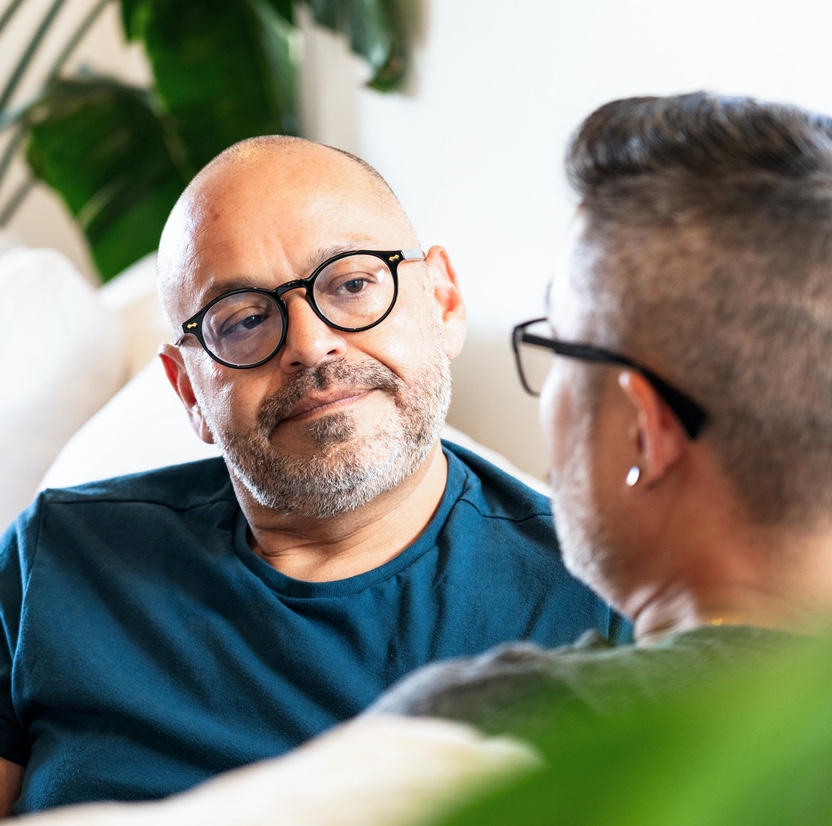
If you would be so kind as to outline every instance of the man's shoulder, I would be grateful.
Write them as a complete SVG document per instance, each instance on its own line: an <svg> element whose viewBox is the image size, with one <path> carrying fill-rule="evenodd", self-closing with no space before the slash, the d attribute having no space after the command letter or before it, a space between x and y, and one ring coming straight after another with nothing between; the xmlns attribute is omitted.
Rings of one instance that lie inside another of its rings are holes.
<svg viewBox="0 0 832 826"><path fill-rule="evenodd" d="M458 474L462 476L462 489L458 500L466 503L483 517L519 522L541 518L551 523L551 511L548 497L519 478L478 453L450 441L442 441L449 463L449 478Z"/></svg>
<svg viewBox="0 0 832 826"><path fill-rule="evenodd" d="M405 677L364 712L439 717L475 725L492 734L516 733L540 730L546 721L559 720L559 715L570 710L611 717L640 702L654 702L688 690L697 682L762 659L800 641L795 635L747 626L703 627L671 635L651 646L613 645L590 631L575 644L548 649L522 641L498 646L477 656L458 658L430 664Z"/></svg>
<svg viewBox="0 0 832 826"><path fill-rule="evenodd" d="M42 507L84 505L113 505L139 503L162 506L176 510L187 510L214 501L233 498L233 491L225 464L221 458L212 458L203 460L91 482L69 488L47 489L40 496L35 506Z"/></svg>
<svg viewBox="0 0 832 826"><path fill-rule="evenodd" d="M163 546L174 531L182 542L202 529L203 524L224 524L231 530L236 512L234 494L224 462L220 458L200 461L92 482L73 487L44 490L35 500L8 528L0 540L0 558L9 560L19 555L25 568L36 556L56 552L66 556L70 548L85 556L111 552L113 547L131 547L134 551L149 544Z"/></svg>

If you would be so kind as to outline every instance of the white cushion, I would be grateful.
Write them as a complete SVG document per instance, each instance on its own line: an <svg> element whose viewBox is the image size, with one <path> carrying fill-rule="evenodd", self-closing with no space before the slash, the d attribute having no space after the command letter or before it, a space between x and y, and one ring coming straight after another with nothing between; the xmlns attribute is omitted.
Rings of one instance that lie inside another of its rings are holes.
<svg viewBox="0 0 832 826"><path fill-rule="evenodd" d="M40 487L66 487L100 479L147 470L219 455L217 448L201 441L191 428L185 410L168 381L160 359L154 358L71 438L43 478Z"/></svg>
<svg viewBox="0 0 832 826"><path fill-rule="evenodd" d="M488 737L463 724L437 719L376 716L361 718L336 727L286 755L224 773L184 793L160 801L139 803L101 803L59 808L25 817L28 826L176 826L199 823L203 826L265 826L280 823L310 826L415 826L441 822L473 796L492 791L543 766L541 757L531 747L507 737Z"/></svg>
<svg viewBox="0 0 832 826"><path fill-rule="evenodd" d="M126 376L126 338L116 316L99 302L95 291L62 255L52 250L15 247L0 255L0 382L2 393L0 408L0 522L4 526L31 501L41 477L70 436L114 394Z"/></svg>
<svg viewBox="0 0 832 826"><path fill-rule="evenodd" d="M132 265L102 287L99 291L99 300L109 309L117 313L124 327L128 340L127 367L128 378L136 376L158 352L160 344L171 340L171 332L164 316L157 289L155 269L155 253L151 253Z"/></svg>

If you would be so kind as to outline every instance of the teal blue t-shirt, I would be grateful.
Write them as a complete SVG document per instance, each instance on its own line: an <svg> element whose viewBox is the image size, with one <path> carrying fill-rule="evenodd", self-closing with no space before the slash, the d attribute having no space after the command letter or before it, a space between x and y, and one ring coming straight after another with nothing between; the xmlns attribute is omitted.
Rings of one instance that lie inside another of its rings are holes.
<svg viewBox="0 0 832 826"><path fill-rule="evenodd" d="M4 534L0 553L0 756L26 765L19 812L84 801L153 799L183 790L217 773L284 752L363 709L404 674L432 660L477 653L505 640L526 639L547 647L569 643L590 627L613 639L627 639L630 629L594 594L567 574L560 561L547 500L469 451L445 443L449 466L446 490L437 513L418 540L385 565L347 580L317 583L294 580L274 570L246 545L246 525L222 460L213 459L65 490L46 491Z"/></svg>

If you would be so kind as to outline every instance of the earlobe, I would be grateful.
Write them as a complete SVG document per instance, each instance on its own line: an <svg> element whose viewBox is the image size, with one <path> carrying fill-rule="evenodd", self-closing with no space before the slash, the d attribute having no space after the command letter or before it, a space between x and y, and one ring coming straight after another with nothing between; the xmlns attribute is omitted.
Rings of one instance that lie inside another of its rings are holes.
<svg viewBox="0 0 832 826"><path fill-rule="evenodd" d="M687 442L683 428L676 417L647 379L639 373L630 370L619 373L618 383L634 410L636 421L634 435L634 444L636 460L633 466L639 470L637 476L630 467L627 483L631 486L637 484L650 485L660 481L684 454ZM636 482L629 481L635 475Z"/></svg>
<svg viewBox="0 0 832 826"><path fill-rule="evenodd" d="M160 350L159 355L165 370L168 380L185 407L192 427L199 438L208 444L214 444L214 438L203 416L179 350L171 344L163 344Z"/></svg>
<svg viewBox="0 0 832 826"><path fill-rule="evenodd" d="M459 288L455 271L446 250L440 246L432 246L428 252L426 259L432 282L433 296L439 309L439 316L446 352L449 358L455 358L462 349L466 332L466 310Z"/></svg>

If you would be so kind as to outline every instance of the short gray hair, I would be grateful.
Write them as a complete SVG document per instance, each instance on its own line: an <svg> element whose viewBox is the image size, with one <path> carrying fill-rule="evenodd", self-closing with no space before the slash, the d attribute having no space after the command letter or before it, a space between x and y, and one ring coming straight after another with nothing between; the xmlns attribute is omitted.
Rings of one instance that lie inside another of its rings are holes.
<svg viewBox="0 0 832 826"><path fill-rule="evenodd" d="M797 525L832 518L832 119L791 106L698 93L664 98L635 98L608 103L589 116L573 137L566 159L568 179L581 197L585 226L581 242L588 256L585 289L606 344L645 361L700 403L711 416L704 434L753 519L761 523Z"/></svg>

